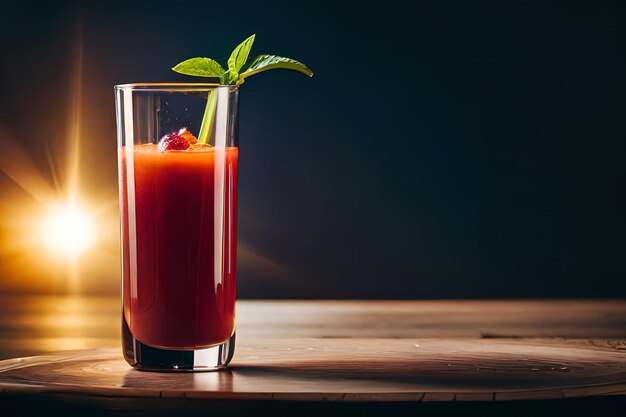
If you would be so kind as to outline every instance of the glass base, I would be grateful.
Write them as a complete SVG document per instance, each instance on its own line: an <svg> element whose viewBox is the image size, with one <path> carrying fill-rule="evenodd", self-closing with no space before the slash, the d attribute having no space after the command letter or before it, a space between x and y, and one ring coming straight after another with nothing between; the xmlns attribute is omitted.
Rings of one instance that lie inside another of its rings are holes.
<svg viewBox="0 0 626 417"><path fill-rule="evenodd" d="M133 337L124 319L122 317L122 336L124 357L130 365L138 370L164 372L189 372L216 371L227 366L233 357L235 346L235 334L223 344L204 349L190 350L175 350L163 349L147 346Z"/></svg>

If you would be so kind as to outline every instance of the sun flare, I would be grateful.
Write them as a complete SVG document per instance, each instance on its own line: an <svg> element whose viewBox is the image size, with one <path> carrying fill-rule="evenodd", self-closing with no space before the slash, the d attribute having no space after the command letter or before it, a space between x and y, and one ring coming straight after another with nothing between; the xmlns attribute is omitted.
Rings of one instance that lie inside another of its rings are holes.
<svg viewBox="0 0 626 417"><path fill-rule="evenodd" d="M94 245L97 235L96 224L94 219L88 210L76 204L70 203L52 208L47 214L42 223L42 236L43 242L48 250L56 255L67 258L75 258L80 256Z"/></svg>

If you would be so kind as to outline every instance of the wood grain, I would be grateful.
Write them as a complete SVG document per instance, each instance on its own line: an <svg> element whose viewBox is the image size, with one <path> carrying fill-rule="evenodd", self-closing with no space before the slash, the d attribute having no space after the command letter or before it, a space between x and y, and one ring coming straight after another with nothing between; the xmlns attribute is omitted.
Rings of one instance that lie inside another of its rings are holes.
<svg viewBox="0 0 626 417"><path fill-rule="evenodd" d="M474 340L467 339L291 339L250 339L240 346L230 371L198 374L172 374L140 372L129 368L117 350L93 350L70 352L0 362L0 387L3 391L74 393L78 395L168 397L243 399L328 400L355 401L413 401L541 399L626 393L626 354L620 349L583 340L525 339Z"/></svg>
<svg viewBox="0 0 626 417"><path fill-rule="evenodd" d="M626 338L626 302L618 300L496 301L459 300L450 301L239 301L237 305L237 324L239 337L264 338L342 338L377 337L381 338L454 337L492 338L549 337L612 339ZM119 297L41 296L0 296L0 359L66 350L112 347L119 346Z"/></svg>
<svg viewBox="0 0 626 417"><path fill-rule="evenodd" d="M606 338L626 338L626 301L618 300L581 301L577 300L533 301L456 300L452 301L437 300L433 301L246 301L238 303L238 333L252 337L379 337L383 338L422 337L471 337L512 338L525 337Z"/></svg>
<svg viewBox="0 0 626 417"><path fill-rule="evenodd" d="M238 337L236 354L230 369L224 372L196 374L166 374L141 372L132 369L122 360L119 348L70 351L0 362L0 391L5 395L20 393L106 399L152 398L193 399L328 401L482 401L555 399L626 394L626 343L625 334L626 302L620 301L514 301L383 301L308 301L252 302L239 302Z"/></svg>

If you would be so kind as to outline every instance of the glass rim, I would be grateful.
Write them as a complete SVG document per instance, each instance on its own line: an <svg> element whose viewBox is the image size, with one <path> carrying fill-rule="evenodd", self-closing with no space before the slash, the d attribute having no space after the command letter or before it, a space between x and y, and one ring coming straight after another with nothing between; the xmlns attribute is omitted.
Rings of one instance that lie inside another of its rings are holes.
<svg viewBox="0 0 626 417"><path fill-rule="evenodd" d="M206 91L219 88L238 89L239 85L224 85L216 82L214 83L192 83L170 82L158 82L154 83L130 83L113 85L115 90L136 91Z"/></svg>

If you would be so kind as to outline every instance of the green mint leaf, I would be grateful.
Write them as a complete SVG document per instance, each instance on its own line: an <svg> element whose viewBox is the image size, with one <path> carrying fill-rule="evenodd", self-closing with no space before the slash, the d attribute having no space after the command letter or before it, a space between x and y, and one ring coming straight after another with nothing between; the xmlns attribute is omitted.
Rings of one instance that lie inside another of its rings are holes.
<svg viewBox="0 0 626 417"><path fill-rule="evenodd" d="M227 70L221 77L220 75L220 84L225 85L231 85L235 84L239 75L236 73L232 73L231 70Z"/></svg>
<svg viewBox="0 0 626 417"><path fill-rule="evenodd" d="M178 64L171 69L174 71L185 75L207 77L221 77L226 72L219 63L209 58L201 57L188 59Z"/></svg>
<svg viewBox="0 0 626 417"><path fill-rule="evenodd" d="M231 74L231 78L235 80L238 79L240 69L243 67L247 60L251 49L255 39L255 34L253 34L237 46L232 52L228 60L228 69L232 75Z"/></svg>
<svg viewBox="0 0 626 417"><path fill-rule="evenodd" d="M254 74L272 69L289 69L298 71L312 78L313 73L307 66L300 62L289 58L272 55L259 55L253 59L251 63L247 65L245 69L241 74L239 79L239 83L242 83L244 79Z"/></svg>

